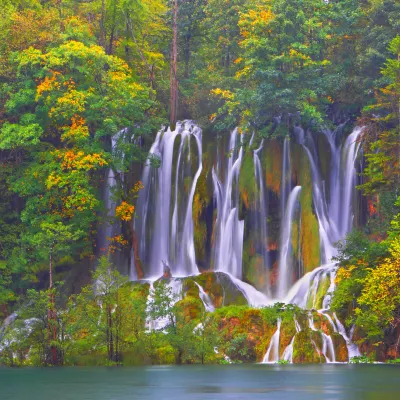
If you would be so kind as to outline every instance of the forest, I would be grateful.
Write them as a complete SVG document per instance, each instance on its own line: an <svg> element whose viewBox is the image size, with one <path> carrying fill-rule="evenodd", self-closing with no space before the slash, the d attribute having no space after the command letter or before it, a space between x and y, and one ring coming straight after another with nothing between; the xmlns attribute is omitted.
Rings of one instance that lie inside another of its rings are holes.
<svg viewBox="0 0 400 400"><path fill-rule="evenodd" d="M282 363L371 362L400 363L400 2L391 0L0 0L0 366L113 365L272 362ZM306 297L299 291L307 282Z"/></svg>

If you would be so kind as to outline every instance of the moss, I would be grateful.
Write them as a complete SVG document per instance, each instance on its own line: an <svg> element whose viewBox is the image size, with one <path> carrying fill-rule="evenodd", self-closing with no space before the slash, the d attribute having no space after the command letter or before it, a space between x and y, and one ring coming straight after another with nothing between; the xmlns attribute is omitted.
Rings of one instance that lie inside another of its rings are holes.
<svg viewBox="0 0 400 400"><path fill-rule="evenodd" d="M264 262L262 256L256 252L255 244L257 232L255 231L250 231L249 236L245 240L243 244L242 264L244 280L251 284L259 290L261 290L267 287L267 281L268 275L266 272Z"/></svg>
<svg viewBox="0 0 400 400"><path fill-rule="evenodd" d="M194 238L195 252L198 260L206 261L206 248L205 244L207 241L207 226L204 218L204 214L208 205L212 200L212 191L209 185L209 175L211 162L209 161L211 156L208 151L203 154L203 170L198 179L194 195L192 211L194 226Z"/></svg>
<svg viewBox="0 0 400 400"><path fill-rule="evenodd" d="M322 309L323 307L323 300L330 286L330 278L329 276L325 276L319 283L318 289L315 297L314 308L318 309Z"/></svg>
<svg viewBox="0 0 400 400"><path fill-rule="evenodd" d="M249 151L247 151L244 156L241 167L239 178L239 191L243 202L246 208L254 208L255 203L257 194L257 187L255 179L254 167L253 154Z"/></svg>
<svg viewBox="0 0 400 400"><path fill-rule="evenodd" d="M297 255L299 251L299 224L297 220L293 220L295 221L292 221L292 227L291 240L292 250L294 255Z"/></svg>
<svg viewBox="0 0 400 400"><path fill-rule="evenodd" d="M191 279L199 284L210 297L215 307L217 308L230 305L247 305L247 301L241 291L234 285L226 274L218 272L205 272L195 277L186 279Z"/></svg>
<svg viewBox="0 0 400 400"><path fill-rule="evenodd" d="M338 333L332 332L331 336L334 346L335 351L336 361L341 362L347 362L348 360L348 351L346 343L343 337Z"/></svg>
<svg viewBox="0 0 400 400"><path fill-rule="evenodd" d="M246 349L245 354L239 357L239 361L261 361L263 358L272 336L276 329L275 325L266 323L264 318L262 309L256 309L245 306L230 306L216 311L213 315L222 339L221 341L226 348L229 348L231 343L239 337L245 338L243 346ZM238 361L234 359L232 361Z"/></svg>
<svg viewBox="0 0 400 400"><path fill-rule="evenodd" d="M329 181L331 166L331 157L330 146L325 135L320 133L314 135L314 140L316 141L318 154L319 154L319 161L321 173L324 180ZM329 190L329 186L325 189Z"/></svg>
<svg viewBox="0 0 400 400"><path fill-rule="evenodd" d="M280 143L276 140L270 140L265 147L264 152L264 162L266 173L266 186L270 189L278 196L280 195L281 177L282 163L282 148Z"/></svg>
<svg viewBox="0 0 400 400"><path fill-rule="evenodd" d="M300 146L293 144L293 153L294 175L296 183L302 186L300 197L301 211L300 242L301 252L305 272L309 272L320 265L320 245L319 226L318 221L313 211L313 201L312 178L311 169L307 155Z"/></svg>
<svg viewBox="0 0 400 400"><path fill-rule="evenodd" d="M293 363L321 363L325 362L324 356L319 354L312 343L313 339L315 343L316 340L320 341L320 334L309 329L301 331L297 333L294 343L293 356ZM318 343L316 342L316 343L318 347Z"/></svg>
<svg viewBox="0 0 400 400"><path fill-rule="evenodd" d="M195 253L198 260L204 260L206 256L206 250L205 245L207 238L207 226L205 222L201 221L196 221L198 222L194 224L194 237Z"/></svg>
<svg viewBox="0 0 400 400"><path fill-rule="evenodd" d="M265 270L264 261L260 255L256 254L255 256L251 257L247 267L245 271L245 281L251 284L259 290L261 290L267 286L267 280L266 282L267 275Z"/></svg>
<svg viewBox="0 0 400 400"><path fill-rule="evenodd" d="M193 320L199 319L204 308L204 307L203 303L199 297L198 290L196 295L191 295L187 293L185 297L176 304L181 310L183 310L184 314L188 319Z"/></svg>
<svg viewBox="0 0 400 400"><path fill-rule="evenodd" d="M284 350L290 343L293 337L296 333L296 330L293 318L289 319L291 320L283 320L281 325L280 346L280 354L282 354Z"/></svg>

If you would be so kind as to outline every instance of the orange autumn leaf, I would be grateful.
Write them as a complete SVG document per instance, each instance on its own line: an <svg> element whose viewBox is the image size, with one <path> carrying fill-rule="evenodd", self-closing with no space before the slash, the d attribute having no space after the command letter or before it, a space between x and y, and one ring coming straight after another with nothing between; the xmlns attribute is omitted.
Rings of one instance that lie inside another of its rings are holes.
<svg viewBox="0 0 400 400"><path fill-rule="evenodd" d="M125 221L130 221L132 218L135 208L134 206L124 201L120 204L120 205L116 207L116 216L122 220Z"/></svg>

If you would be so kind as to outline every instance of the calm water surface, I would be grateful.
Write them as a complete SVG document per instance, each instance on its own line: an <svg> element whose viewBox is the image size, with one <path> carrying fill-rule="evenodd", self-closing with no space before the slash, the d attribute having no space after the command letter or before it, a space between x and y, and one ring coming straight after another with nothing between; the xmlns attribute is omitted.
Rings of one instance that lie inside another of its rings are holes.
<svg viewBox="0 0 400 400"><path fill-rule="evenodd" d="M226 400L230 399L305 400L400 400L400 367L388 365L330 365L290 366L241 365L243 366L181 366L126 368L73 368L51 369L0 369L0 400L120 400L124 399L189 400Z"/></svg>

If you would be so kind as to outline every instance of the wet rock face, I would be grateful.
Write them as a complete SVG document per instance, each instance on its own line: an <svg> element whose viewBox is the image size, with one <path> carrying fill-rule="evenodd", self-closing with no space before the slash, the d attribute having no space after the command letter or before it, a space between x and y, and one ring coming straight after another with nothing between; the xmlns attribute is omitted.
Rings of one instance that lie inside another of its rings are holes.
<svg viewBox="0 0 400 400"><path fill-rule="evenodd" d="M293 362L296 363L326 363L325 357L317 350L318 343L320 340L320 335L316 334L318 333L308 329L297 333L296 338L294 343Z"/></svg>
<svg viewBox="0 0 400 400"><path fill-rule="evenodd" d="M165 279L169 279L172 278L172 274L171 269L165 261L163 261L163 276L161 276Z"/></svg>
<svg viewBox="0 0 400 400"><path fill-rule="evenodd" d="M242 292L237 288L226 274L219 272L207 272L195 277L187 278L189 280L193 280L199 284L210 297L213 303L214 307L218 308L223 306L236 305L247 305L247 301Z"/></svg>
<svg viewBox="0 0 400 400"><path fill-rule="evenodd" d="M331 336L333 341L336 357L336 361L339 362L347 362L349 358L348 351L346 343L344 339L340 334L336 333L332 333Z"/></svg>

